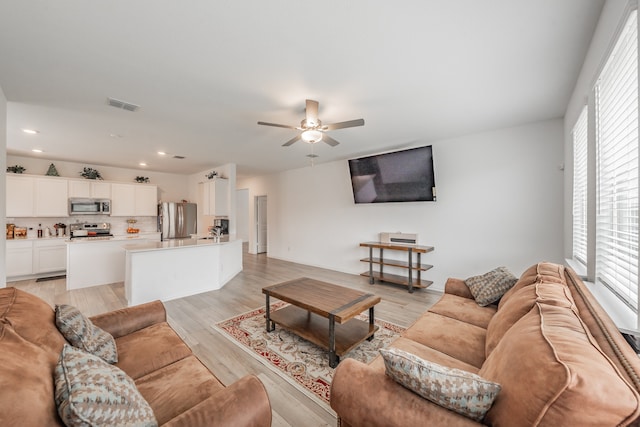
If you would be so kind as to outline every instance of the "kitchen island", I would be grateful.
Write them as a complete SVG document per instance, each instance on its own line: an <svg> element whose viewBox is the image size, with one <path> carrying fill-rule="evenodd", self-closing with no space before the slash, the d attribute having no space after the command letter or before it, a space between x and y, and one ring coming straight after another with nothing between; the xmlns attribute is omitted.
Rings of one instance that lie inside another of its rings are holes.
<svg viewBox="0 0 640 427"><path fill-rule="evenodd" d="M159 243L161 233L138 233L140 234L124 235L94 239L87 239L79 238L67 240L66 272L67 276L67 290L71 290L100 285L123 282L125 277L125 253L123 246L136 242L141 244L146 243Z"/></svg>
<svg viewBox="0 0 640 427"><path fill-rule="evenodd" d="M133 243L124 246L126 260L125 265L125 296L129 306L156 300L165 301L219 289L242 270L242 241L233 237L225 237L219 242L212 239L193 238L169 240L161 242Z"/></svg>

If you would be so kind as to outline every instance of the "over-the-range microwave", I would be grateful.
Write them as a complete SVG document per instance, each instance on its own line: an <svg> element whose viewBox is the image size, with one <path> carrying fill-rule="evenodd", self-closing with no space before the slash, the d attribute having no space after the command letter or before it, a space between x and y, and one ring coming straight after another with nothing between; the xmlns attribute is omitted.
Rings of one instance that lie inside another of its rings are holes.
<svg viewBox="0 0 640 427"><path fill-rule="evenodd" d="M110 207L111 203L110 199L98 199L76 198L69 198L69 215L110 215L111 211Z"/></svg>

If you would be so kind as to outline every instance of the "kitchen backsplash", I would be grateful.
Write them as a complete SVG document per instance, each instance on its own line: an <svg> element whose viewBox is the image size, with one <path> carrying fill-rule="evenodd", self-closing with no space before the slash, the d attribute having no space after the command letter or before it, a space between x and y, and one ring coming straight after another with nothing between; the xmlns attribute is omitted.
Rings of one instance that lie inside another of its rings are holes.
<svg viewBox="0 0 640 427"><path fill-rule="evenodd" d="M127 229L130 225L126 221L134 218L137 222L131 226L139 229L141 233L158 231L157 217L112 217L104 215L76 215L71 218L68 217L56 218L49 217L45 218L6 218L6 224L15 224L16 227L23 227L27 228L27 238L37 237L37 230L40 223L44 232L48 227L52 235L55 235L54 224L61 223L67 225L67 236L69 233L69 225L78 222L99 223L106 222L111 224L111 233L115 235L125 235Z"/></svg>

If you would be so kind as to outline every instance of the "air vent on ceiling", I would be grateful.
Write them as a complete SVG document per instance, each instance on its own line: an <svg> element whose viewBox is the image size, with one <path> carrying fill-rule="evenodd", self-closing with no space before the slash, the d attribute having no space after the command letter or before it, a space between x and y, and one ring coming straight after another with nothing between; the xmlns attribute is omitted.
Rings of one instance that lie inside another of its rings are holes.
<svg viewBox="0 0 640 427"><path fill-rule="evenodd" d="M174 154L173 158L178 159L185 159L185 156L175 155Z"/></svg>
<svg viewBox="0 0 640 427"><path fill-rule="evenodd" d="M107 98L108 104L109 105L116 108L122 109L133 112L137 111L140 107L140 106L123 101L112 98Z"/></svg>

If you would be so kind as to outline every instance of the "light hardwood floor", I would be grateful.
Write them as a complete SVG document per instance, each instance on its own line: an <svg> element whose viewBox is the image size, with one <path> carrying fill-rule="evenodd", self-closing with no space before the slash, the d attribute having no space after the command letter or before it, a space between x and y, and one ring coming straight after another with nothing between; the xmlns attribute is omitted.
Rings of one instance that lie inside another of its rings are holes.
<svg viewBox="0 0 640 427"><path fill-rule="evenodd" d="M243 271L220 290L165 302L170 323L205 365L225 384L229 384L250 373L257 375L266 386L273 410L273 426L336 426L336 416L315 403L297 389L211 328L212 324L264 305L264 296L261 291L262 287L301 277L307 277L373 293L380 296L383 300L376 307L376 317L407 327L439 299L440 293L427 290L417 290L410 295L405 288L388 284L369 285L368 278L269 258L265 254L251 255L247 253L245 244L243 256ZM125 307L124 287L121 283L67 291L64 279L39 282L31 280L7 283L7 286L14 286L39 296L53 306L57 304L72 304L89 316Z"/></svg>

